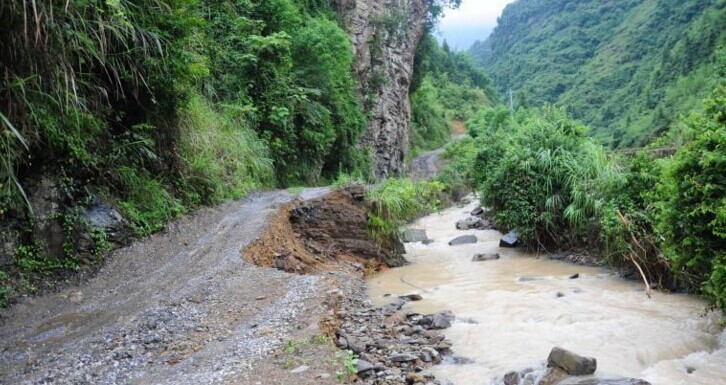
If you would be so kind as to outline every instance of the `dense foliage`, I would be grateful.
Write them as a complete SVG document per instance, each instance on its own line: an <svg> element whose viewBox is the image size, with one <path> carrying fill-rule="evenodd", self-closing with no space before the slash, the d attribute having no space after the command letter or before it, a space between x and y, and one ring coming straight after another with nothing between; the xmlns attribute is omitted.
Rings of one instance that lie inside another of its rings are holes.
<svg viewBox="0 0 726 385"><path fill-rule="evenodd" d="M444 155L452 160L439 178L447 184L463 180L480 192L483 204L491 208L496 224L505 230L515 229L530 248L551 251L562 248L586 249L601 256L613 265L634 267L652 285L668 289L688 288L706 295L716 307L726 311L726 111L726 88L722 85L703 103L704 107L685 118L680 131L685 144L672 156L662 157L658 142L628 157L606 152L604 148L586 136L587 127L569 117L561 108L522 109L512 112L501 107L484 109L467 121L467 126L473 137L451 144Z"/></svg>
<svg viewBox="0 0 726 385"><path fill-rule="evenodd" d="M707 102L704 113L690 116L685 123L692 130L693 139L678 153L667 167L665 174L663 211L660 221L660 228L665 237L665 251L679 273L683 274L693 286L703 283L701 287L705 294L712 298L720 309L726 309L726 86L721 86Z"/></svg>
<svg viewBox="0 0 726 385"><path fill-rule="evenodd" d="M366 165L366 155L354 146L366 122L354 91L352 46L326 2L286 0L259 1L251 0L207 1L185 0L120 2L91 0L62 2L4 2L0 7L3 25L0 29L0 57L4 80L0 90L0 148L0 214L33 218L26 191L39 174L61 175L71 201L82 201L91 186L98 186L105 198L117 201L142 235L154 231L191 205L213 203L241 196L252 188L282 184L314 183Z"/></svg>
<svg viewBox="0 0 726 385"><path fill-rule="evenodd" d="M631 147L646 144L673 127L678 115L693 109L715 84L713 76L717 62L716 48L726 42L726 0L632 0L612 1L520 0L506 7L494 32L486 41L477 43L469 50L494 81L502 95L512 91L515 104L537 106L547 103L562 105L573 116L589 125L597 140L613 147Z"/></svg>
<svg viewBox="0 0 726 385"><path fill-rule="evenodd" d="M445 187L440 181L419 181L415 182L409 179L387 179L369 189L366 193L366 198L371 208L368 214L368 231L372 238L381 244L380 246L395 250L397 245L384 243L397 238L402 226L418 217L435 211L441 208L446 199L444 192Z"/></svg>
<svg viewBox="0 0 726 385"><path fill-rule="evenodd" d="M593 215L601 205L592 193L597 183L605 183L612 168L600 146L594 145L586 135L586 127L570 118L559 109L546 108L542 110L523 111L486 137L488 144L480 148L474 162L474 178L480 182L479 186L485 204L494 210L496 222L504 227L517 229L524 240L545 249L551 249L565 245L591 242L593 225Z"/></svg>
<svg viewBox="0 0 726 385"><path fill-rule="evenodd" d="M481 107L493 104L496 100L495 92L491 81L474 63L468 54L451 50L446 43L440 45L433 36L427 34L422 39L416 51L414 73L410 90L412 114L411 125L411 139L412 155L424 150L430 150L444 145L451 137L451 126L452 122L465 120Z"/></svg>

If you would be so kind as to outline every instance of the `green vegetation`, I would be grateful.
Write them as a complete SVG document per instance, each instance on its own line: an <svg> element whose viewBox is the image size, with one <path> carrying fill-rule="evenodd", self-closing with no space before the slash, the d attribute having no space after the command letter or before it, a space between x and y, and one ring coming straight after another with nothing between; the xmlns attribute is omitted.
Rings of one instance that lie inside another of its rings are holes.
<svg viewBox="0 0 726 385"><path fill-rule="evenodd" d="M419 44L416 51L414 74L411 90L412 125L411 140L412 154L441 147L451 139L451 122L466 120L481 107L490 105L496 101L495 93L491 80L474 63L468 54L451 50L445 42L441 47L432 35L426 34Z"/></svg>
<svg viewBox="0 0 726 385"><path fill-rule="evenodd" d="M8 302L8 298L10 294L10 288L6 286L7 275L4 271L0 270L0 308L3 308L7 306Z"/></svg>
<svg viewBox="0 0 726 385"><path fill-rule="evenodd" d="M678 134L685 143L672 157L656 158L659 142L631 156L622 156L606 152L604 147L587 137L587 127L570 117L560 108L520 109L512 113L500 108L489 108L478 113L466 123L473 137L450 145L445 153L452 161L439 178L449 184L453 181L464 181L481 193L482 204L491 208L496 224L504 229L516 229L528 247L551 252L561 248L584 249L600 255L613 266L635 266L649 283L667 289L687 288L703 294L719 309L726 311L726 136L726 88L722 85L703 103L704 107L684 118ZM673 141L664 137L663 142Z"/></svg>
<svg viewBox="0 0 726 385"><path fill-rule="evenodd" d="M414 182L409 179L388 179L374 186L366 192L366 198L371 208L368 214L368 230L372 238L379 242L380 246L395 250L397 245L387 243L398 238L400 227L420 216L440 209L445 200L443 192L445 187L440 181L424 181Z"/></svg>
<svg viewBox="0 0 726 385"><path fill-rule="evenodd" d="M685 123L692 132L693 139L676 155L666 169L662 196L664 200L659 226L666 239L664 250L678 272L684 276L693 287L701 284L702 291L713 300L718 308L726 311L726 105L726 86L722 85L706 103L705 110L702 114L692 114Z"/></svg>
<svg viewBox="0 0 726 385"><path fill-rule="evenodd" d="M289 0L255 1L250 0L210 1L173 0L168 2L144 1L133 4L93 0L40 5L36 11L15 0L0 7L0 13L7 22L2 31L1 56L7 80L0 89L3 158L0 176L2 211L20 213L28 209L23 188L25 174L36 169L62 167L67 177L77 184L90 182L104 187L112 197L118 199L143 233L155 230L190 206L239 197L251 189L278 184L316 183L321 177L334 178L341 170L353 171L365 166L366 155L355 146L366 120L354 92L351 43L327 4Z"/></svg>
<svg viewBox="0 0 726 385"><path fill-rule="evenodd" d="M367 177L371 165L366 152L355 145L367 122L355 92L352 46L328 2L293 0L146 0L131 2L93 0L29 3L14 0L0 4L0 64L4 70L0 95L0 219L17 227L22 234L13 264L21 271L46 272L78 269L82 263L77 254L78 231L90 233L96 259L111 247L104 233L88 227L79 217L87 203L98 199L113 202L130 221L137 236L145 236L164 228L168 221L201 204L212 204L241 197L254 188L312 184L332 180L343 172ZM37 218L30 204L28 190L41 175L49 175L62 191L61 210L49 219L62 225L64 238L61 254L48 252L35 236Z"/></svg>
<svg viewBox="0 0 726 385"><path fill-rule="evenodd" d="M357 366L356 366L358 357L354 353L352 350L346 350L342 352L337 352L335 357L333 361L333 366L341 368L336 371L336 377L338 381L342 383L346 382L353 376L357 373Z"/></svg>
<svg viewBox="0 0 726 385"><path fill-rule="evenodd" d="M473 46L469 52L491 77L502 95L512 92L514 104L521 106L540 106L547 103L563 106L574 117L590 126L592 135L599 141L614 148L643 146L675 127L678 115L693 110L716 84L713 75L718 65L716 48L726 43L726 0L625 0L610 2L591 0L574 2L563 0L521 0L507 6L490 38Z"/></svg>

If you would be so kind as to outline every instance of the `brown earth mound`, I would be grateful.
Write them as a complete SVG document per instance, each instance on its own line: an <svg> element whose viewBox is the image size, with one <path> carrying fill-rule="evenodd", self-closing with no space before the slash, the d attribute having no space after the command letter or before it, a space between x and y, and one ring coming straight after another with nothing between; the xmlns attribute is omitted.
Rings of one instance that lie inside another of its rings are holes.
<svg viewBox="0 0 726 385"><path fill-rule="evenodd" d="M375 270L385 266L394 267L406 263L399 253L383 248L369 236L367 229L367 211L362 188L352 187L346 189L335 191L319 199L306 201L297 200L281 208L271 221L269 226L261 237L242 252L246 260L259 266L272 267L289 272L304 274L344 268ZM394 244L401 243L396 239ZM401 251L404 247L396 248Z"/></svg>

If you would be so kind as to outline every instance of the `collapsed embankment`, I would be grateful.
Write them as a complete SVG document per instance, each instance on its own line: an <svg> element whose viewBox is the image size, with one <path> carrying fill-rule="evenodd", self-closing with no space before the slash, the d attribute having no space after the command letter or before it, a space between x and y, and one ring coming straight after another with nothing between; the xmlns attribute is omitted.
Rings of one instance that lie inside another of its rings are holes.
<svg viewBox="0 0 726 385"><path fill-rule="evenodd" d="M399 253L403 246L390 250L379 245L400 243L397 239L385 240L373 240L367 230L367 212L363 187L352 187L346 189L335 191L322 198L308 201L296 200L282 207L272 219L268 228L258 240L245 249L244 256L247 261L263 267L272 267L288 272L304 274L340 269L377 269L383 266L394 267L406 263Z"/></svg>
<svg viewBox="0 0 726 385"><path fill-rule="evenodd" d="M450 353L451 344L439 330L450 327L454 314L444 312L433 315L425 315L402 311L405 302L420 300L420 296L415 295L391 298L392 302L385 307L373 307L369 301L364 276L378 270L403 265L405 261L398 252L380 247L367 230L367 207L362 188L349 188L333 192L321 198L307 201L294 201L284 206L275 214L266 230L259 239L248 246L243 253L246 260L260 266L280 269L291 273L323 275L332 280L335 287L327 291L326 314L321 318L319 327L351 360L342 379L356 383L388 385L397 384L440 384L433 376L420 374L425 368L441 362L444 356ZM308 364L293 370L308 370Z"/></svg>

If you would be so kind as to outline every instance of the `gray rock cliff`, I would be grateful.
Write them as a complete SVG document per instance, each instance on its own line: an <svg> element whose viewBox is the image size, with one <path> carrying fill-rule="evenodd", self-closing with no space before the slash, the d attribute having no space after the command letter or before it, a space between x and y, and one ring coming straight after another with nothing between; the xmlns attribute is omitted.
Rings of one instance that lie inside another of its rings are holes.
<svg viewBox="0 0 726 385"><path fill-rule="evenodd" d="M355 72L359 86L358 90L368 116L368 126L361 139L360 146L370 149L374 162L374 172L377 177L384 177L402 174L405 170L405 159L408 152L411 108L409 97L409 88L413 72L414 57L417 45L425 31L428 9L426 0L336 0L335 5L352 39L356 57Z"/></svg>

